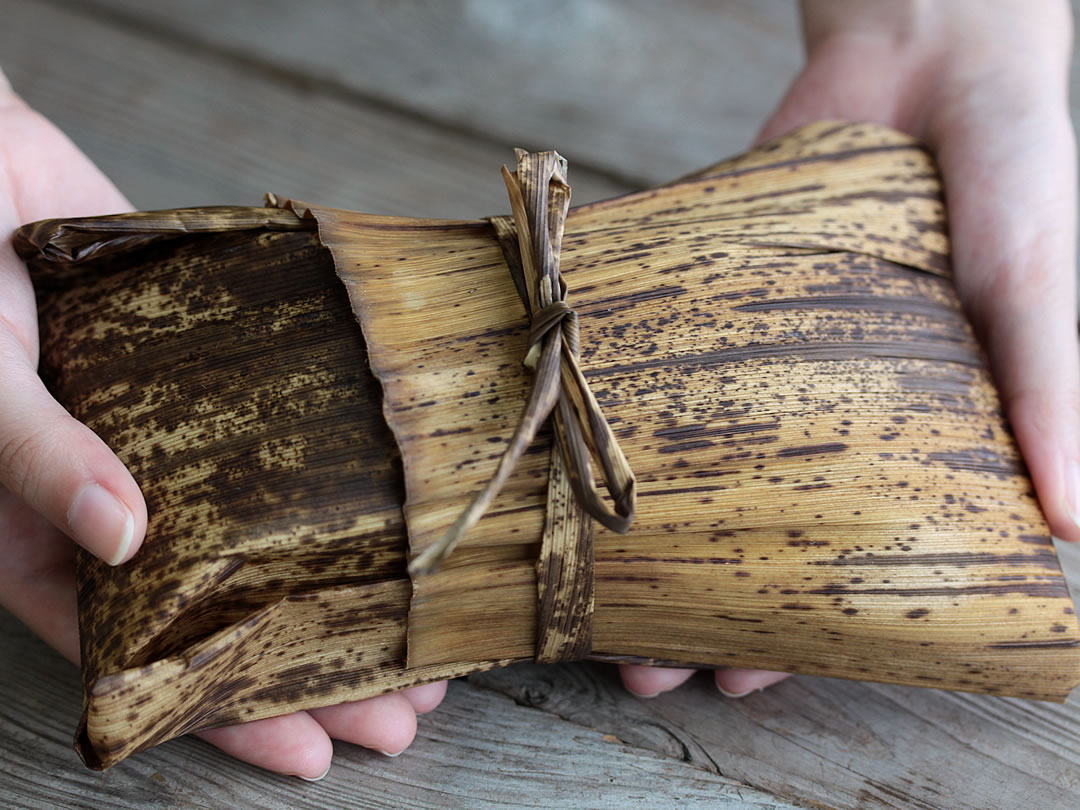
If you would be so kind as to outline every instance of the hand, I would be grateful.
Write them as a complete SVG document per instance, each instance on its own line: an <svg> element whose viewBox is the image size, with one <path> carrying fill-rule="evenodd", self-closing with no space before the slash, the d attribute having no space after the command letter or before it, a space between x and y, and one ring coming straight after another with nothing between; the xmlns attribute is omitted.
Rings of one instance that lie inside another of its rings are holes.
<svg viewBox="0 0 1080 810"><path fill-rule="evenodd" d="M72 662L79 658L73 540L111 565L124 563L136 553L146 530L146 508L139 487L122 463L94 433L74 419L50 396L36 373L38 345L35 299L29 277L7 239L17 226L37 219L97 215L131 210L127 201L69 140L17 98L0 72L0 230L5 236L0 252L0 452L0 603ZM203 732L200 736L239 759L269 769L308 778L318 778L329 769L334 737L395 755L411 743L416 730L416 714L436 708L446 691L444 682L372 699Z"/></svg>
<svg viewBox="0 0 1080 810"><path fill-rule="evenodd" d="M944 181L952 245L955 281L960 298L988 354L1002 400L1053 534L1062 540L1080 541L1080 356L1077 345L1076 276L1076 173L1075 140L1067 103L1067 75L1072 43L1072 11L1065 0L959 0L930 4L896 0L803 0L802 11L809 60L757 140L767 140L814 120L841 119L884 123L920 138L936 156ZM622 667L623 682L632 692L650 696L683 683L694 671ZM744 694L783 679L785 674L752 670L720 670L715 675L717 686L727 694Z"/></svg>

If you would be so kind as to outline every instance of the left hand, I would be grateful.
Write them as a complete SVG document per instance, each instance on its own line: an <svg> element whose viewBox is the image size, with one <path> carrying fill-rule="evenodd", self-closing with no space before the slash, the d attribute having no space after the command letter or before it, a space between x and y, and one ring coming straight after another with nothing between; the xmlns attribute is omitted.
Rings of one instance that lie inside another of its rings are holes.
<svg viewBox="0 0 1080 810"><path fill-rule="evenodd" d="M113 564L124 564L136 552L146 523L145 508L136 483L100 439L65 413L44 389L35 373L38 357L37 322L33 291L26 271L7 238L21 224L39 219L78 217L131 210L125 198L67 138L14 94L0 71L0 257L0 419L0 604L71 661L79 661L74 545L61 526L93 553ZM199 736L231 755L258 766L307 779L319 778L329 770L334 738L395 755L411 744L416 730L416 715L436 708L447 690L444 682L359 701L201 732ZM81 534L69 519L69 499L80 482L79 476L105 481L123 493L137 520L126 541L102 529L101 520L91 521L96 531Z"/></svg>
<svg viewBox="0 0 1080 810"><path fill-rule="evenodd" d="M837 119L883 123L920 138L935 155L943 176L951 236L955 283L962 302L987 352L1002 400L1053 534L1062 540L1080 541L1080 355L1077 344L1076 269L1076 146L1066 97L1073 27L1070 5L1064 0L953 0L929 5L908 0L802 0L808 62L758 136L759 143L816 120ZM620 669L625 686L637 695L651 696L677 687L695 671L626 666ZM716 686L727 695L740 696L788 677L785 673L734 669L715 672Z"/></svg>

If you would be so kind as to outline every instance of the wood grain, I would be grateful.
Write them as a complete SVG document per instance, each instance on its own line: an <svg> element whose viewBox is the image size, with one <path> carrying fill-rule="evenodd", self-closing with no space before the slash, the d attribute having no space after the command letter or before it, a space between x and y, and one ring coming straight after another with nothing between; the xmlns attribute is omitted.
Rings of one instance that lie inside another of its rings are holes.
<svg viewBox="0 0 1080 810"><path fill-rule="evenodd" d="M520 703L536 707L582 726L599 728L633 744L717 770L807 806L837 808L950 808L956 810L1033 807L1065 810L1080 804L1080 785L1075 777L1080 763L1080 706L1051 704L810 677L794 679L741 700L720 699L707 676L698 676L680 692L645 701L630 702L612 671L585 665L529 665L471 676L469 682L504 692Z"/></svg>
<svg viewBox="0 0 1080 810"><path fill-rule="evenodd" d="M514 27L514 15L501 0L457 0L445 3L334 0L312 8L286 0L235 2L223 10L212 0L152 4L131 0L97 0L89 6L113 13L113 23L167 41L179 36L197 49L208 47L242 61L278 71L440 122L484 140L495 138L536 149L559 148L577 167L593 166L639 187L662 182L747 146L802 65L795 0L678 0L660 7L647 1L593 0L544 4L524 39ZM1074 122L1080 121L1080 60L1071 66L1070 105ZM545 59L550 39L565 41L558 60ZM347 32L335 31L341 18L357 21ZM524 93L504 93L509 84L527 89ZM1080 0L1071 0L1074 16L1080 9Z"/></svg>

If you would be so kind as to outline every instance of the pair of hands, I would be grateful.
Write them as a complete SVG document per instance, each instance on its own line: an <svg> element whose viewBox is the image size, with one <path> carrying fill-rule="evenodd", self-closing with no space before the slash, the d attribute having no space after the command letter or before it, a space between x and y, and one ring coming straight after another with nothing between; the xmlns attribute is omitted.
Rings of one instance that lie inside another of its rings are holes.
<svg viewBox="0 0 1080 810"><path fill-rule="evenodd" d="M988 352L1007 412L1055 536L1080 541L1080 352L1077 345L1075 261L1076 211L1075 144L1066 95L1073 20L1066 0L1030 4L1019 0L956 0L930 6L911 1L803 0L803 16L809 61L758 138L763 141L810 121L828 118L882 122L921 137L935 153L945 180L957 289ZM37 326L33 290L8 241L0 247L0 468L0 603L73 662L79 660L72 547L68 537L115 565L135 555L146 528L146 508L136 482L102 441L54 402L37 376ZM394 755L413 741L417 715L438 706L446 684L435 684L392 695L200 733L227 753L262 767L312 780L329 769L333 737ZM121 193L60 133L16 97L0 76L0 232L9 233L26 221L131 210ZM622 666L623 683L635 694L648 697L681 685L694 671ZM752 670L719 670L714 678L725 694L741 695L783 679L785 674Z"/></svg>

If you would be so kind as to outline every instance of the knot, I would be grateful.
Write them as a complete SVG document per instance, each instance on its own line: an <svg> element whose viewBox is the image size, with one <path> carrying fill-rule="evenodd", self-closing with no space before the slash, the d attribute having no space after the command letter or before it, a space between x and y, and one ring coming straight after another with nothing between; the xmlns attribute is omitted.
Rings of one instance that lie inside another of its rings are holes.
<svg viewBox="0 0 1080 810"><path fill-rule="evenodd" d="M566 303L568 289L559 269L561 242L570 197L565 159L554 152L532 153L517 149L518 167L513 174L504 165L502 172L511 203L512 227L503 217L491 220L502 238L516 230L516 239L501 238L512 279L524 306L530 325L525 366L534 372L534 382L527 405L493 475L441 539L418 555L409 565L410 574L430 573L446 558L468 530L480 520L547 418L553 414L554 430L562 465L578 506L605 527L623 534L630 528L636 504L636 482L633 474L578 364L579 342L577 313ZM592 459L598 463L615 508L610 509L597 491L592 472Z"/></svg>
<svg viewBox="0 0 1080 810"><path fill-rule="evenodd" d="M526 355L525 365L535 371L535 365L530 365L529 359L534 350L542 350L542 341L549 331L562 324L563 339L566 340L572 354L577 357L579 353L578 342L577 313L567 305L564 301L556 300L546 306L532 318L528 339L530 353Z"/></svg>

